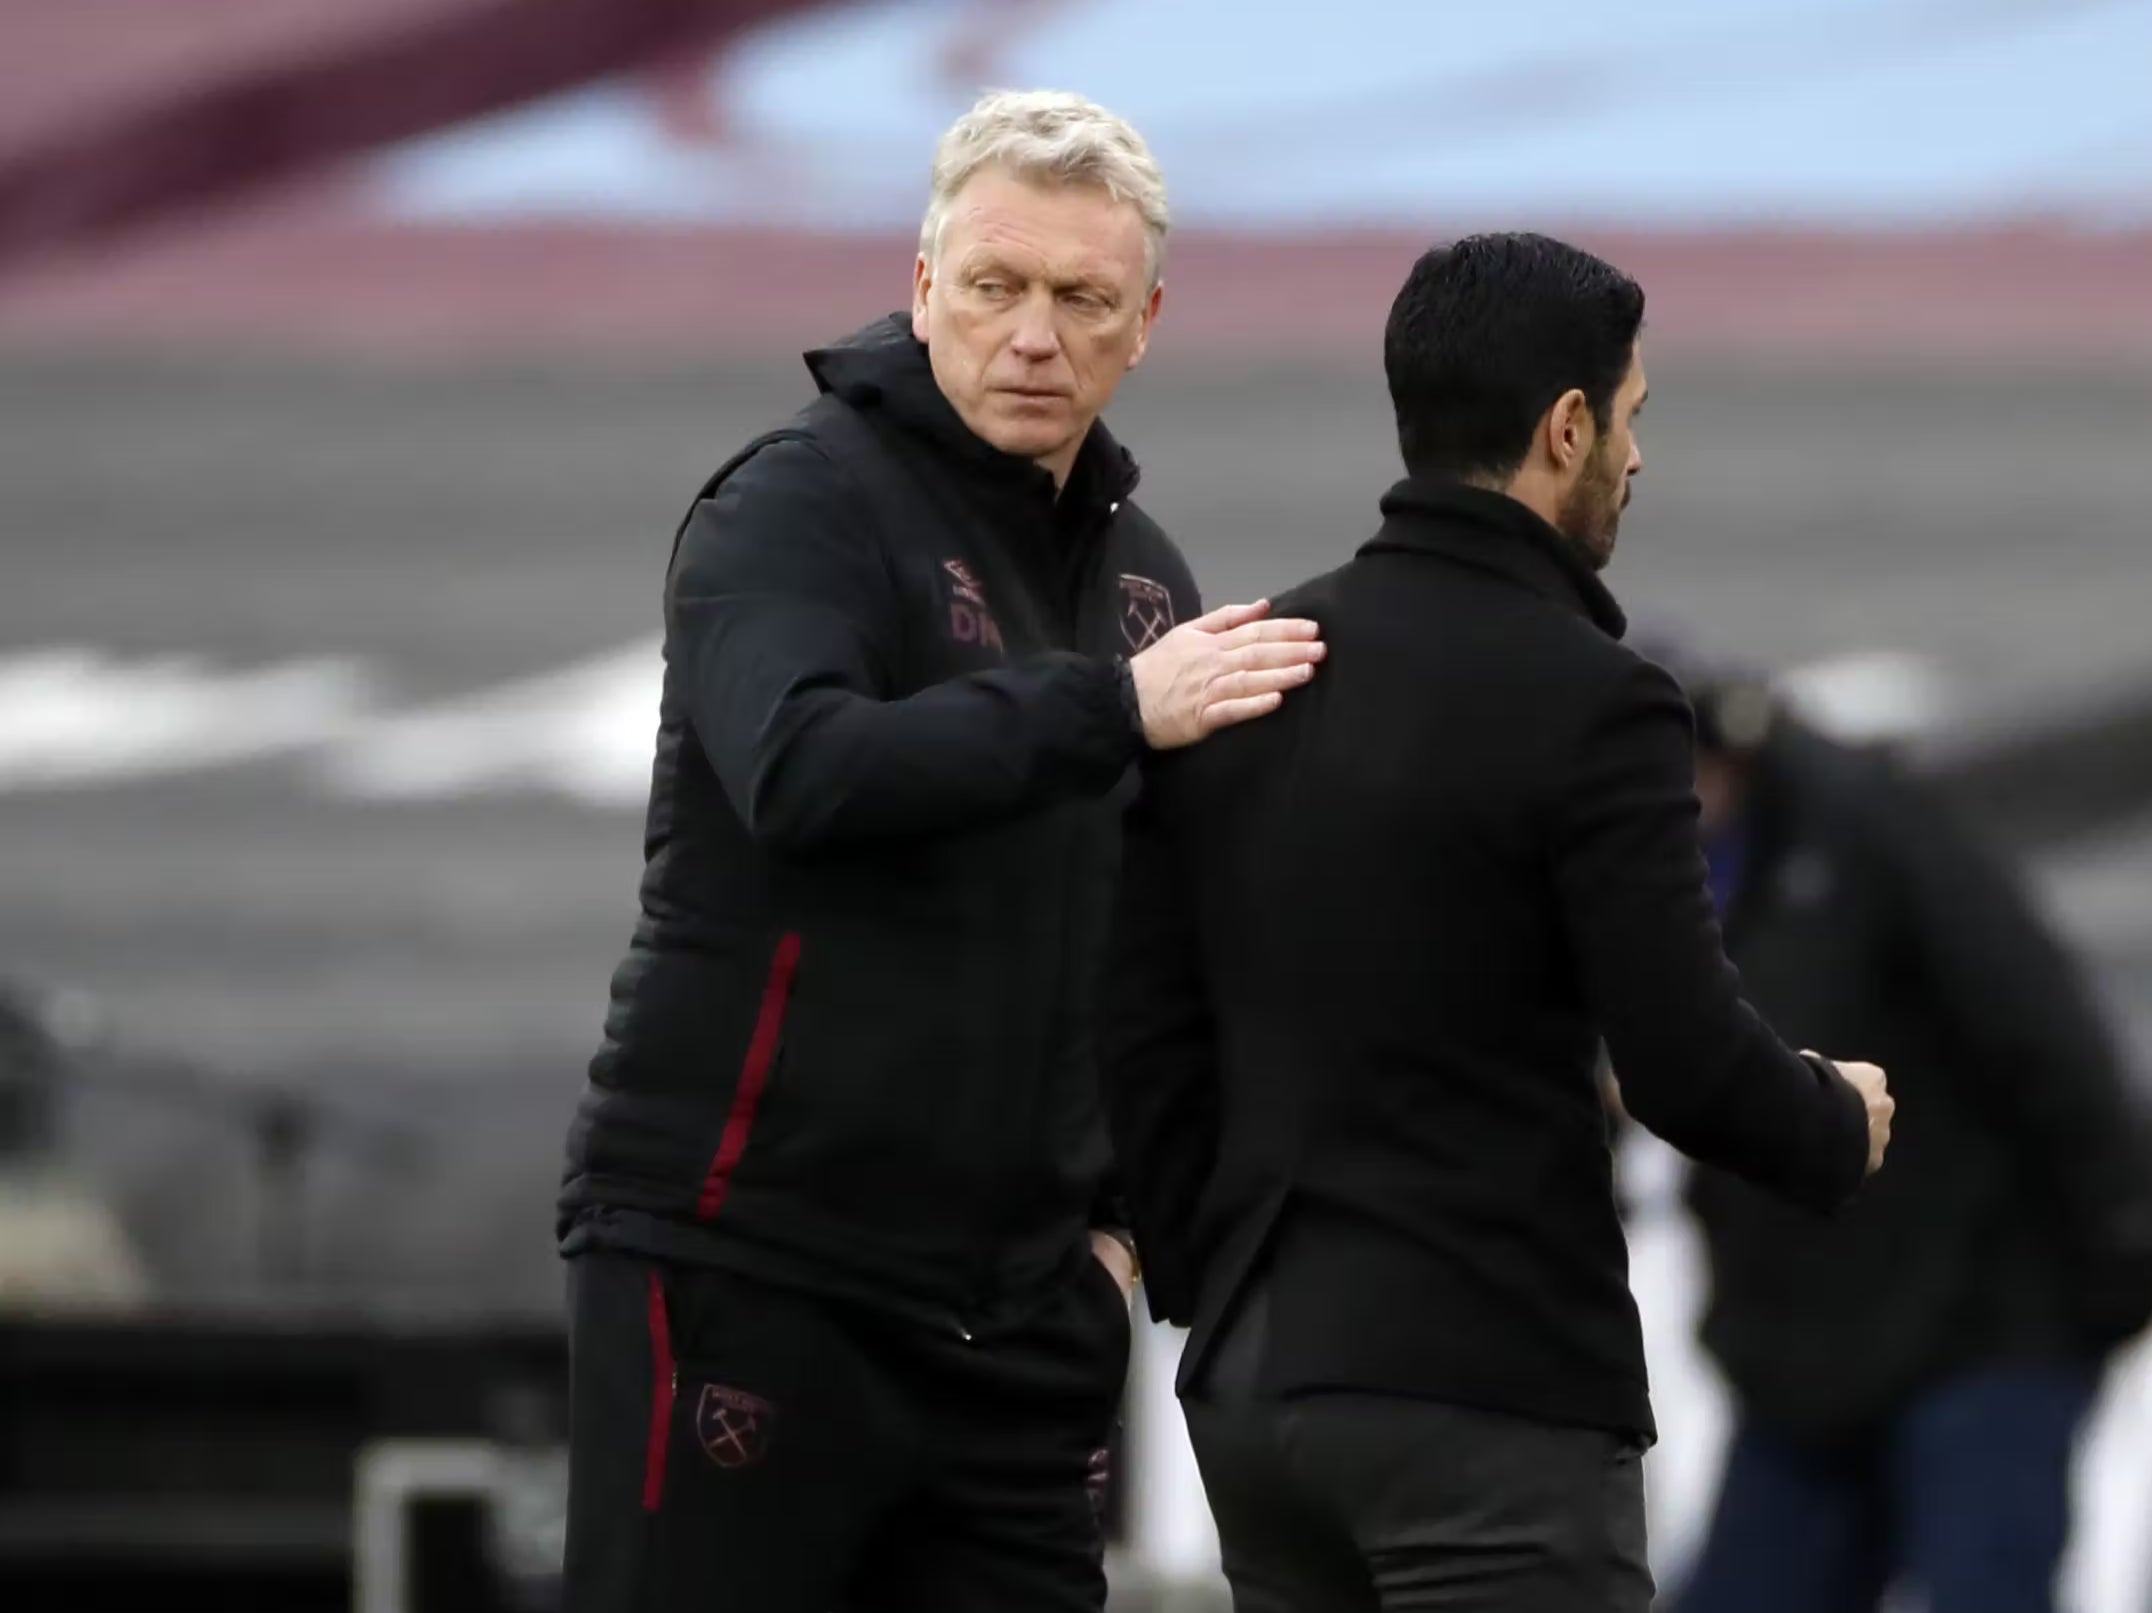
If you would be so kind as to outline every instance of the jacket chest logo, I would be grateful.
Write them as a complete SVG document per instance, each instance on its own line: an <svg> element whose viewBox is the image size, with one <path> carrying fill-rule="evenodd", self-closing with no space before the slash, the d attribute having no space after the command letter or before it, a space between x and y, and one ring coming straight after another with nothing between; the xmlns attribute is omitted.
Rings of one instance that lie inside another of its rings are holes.
<svg viewBox="0 0 2152 1613"><path fill-rule="evenodd" d="M983 589L975 573L964 560L952 558L942 562L948 586L951 636L959 643L977 645L997 651L1004 651L1003 635L987 605Z"/></svg>
<svg viewBox="0 0 2152 1613"><path fill-rule="evenodd" d="M1137 653L1149 647L1175 626L1175 613L1169 590L1154 579L1122 573L1118 579L1122 595L1121 626L1124 639L1131 653Z"/></svg>

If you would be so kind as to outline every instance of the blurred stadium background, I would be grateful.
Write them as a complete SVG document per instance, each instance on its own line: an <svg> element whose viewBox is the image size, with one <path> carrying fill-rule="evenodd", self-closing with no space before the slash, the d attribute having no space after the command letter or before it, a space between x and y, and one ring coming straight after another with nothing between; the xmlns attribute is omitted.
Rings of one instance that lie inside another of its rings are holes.
<svg viewBox="0 0 2152 1613"><path fill-rule="evenodd" d="M347 1605L354 1540L353 1454L376 1436L487 1438L533 1454L480 1524L410 1515L419 1570L371 1607L542 1605L559 1281L548 1229L559 1142L631 910L655 687L655 600L670 525L710 465L806 395L797 350L902 302L933 138L983 85L1077 87L1136 120L1165 163L1179 218L1159 347L1114 417L1147 466L1144 495L1216 599L1260 593L1332 563L1369 528L1393 467L1378 332L1403 268L1430 239L1488 225L1564 232L1637 272L1650 293L1648 466L1611 580L1637 617L1756 659L1838 728L1914 747L2017 845L2152 1066L2152 4L2139 0L1684 0L1524 9L1441 0L907 0L8 0L0 22L0 970L16 1021L0 1018L0 1299L0 1585L11 1608L101 1584L280 1574L285 1606ZM1722 1408L1684 1333L1695 1273L1664 1157L1630 1159L1645 1205L1634 1230L1666 1435L1652 1471L1663 1574L1676 1574L1710 1483ZM1152 1336L1132 1395L1118 1594L1215 1596L1208 1528L1165 1390L1174 1339ZM2086 1451L2071 1604L2085 1613L2139 1613L2152 1523L2152 1376L2132 1358ZM397 1443L376 1478L432 1451L455 1468L468 1448Z"/></svg>

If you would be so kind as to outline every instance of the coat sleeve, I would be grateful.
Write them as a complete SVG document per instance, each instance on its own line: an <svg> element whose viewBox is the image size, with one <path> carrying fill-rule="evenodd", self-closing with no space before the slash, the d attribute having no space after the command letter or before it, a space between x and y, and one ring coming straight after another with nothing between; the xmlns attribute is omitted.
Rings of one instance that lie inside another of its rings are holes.
<svg viewBox="0 0 2152 1613"><path fill-rule="evenodd" d="M1121 883L1103 978L1100 1043L1103 1088L1120 1187L1144 1263L1146 1290L1153 1318L1186 1324L1192 1321L1197 1292L1189 1234L1217 1155L1219 1068L1215 1020L1204 973L1190 873L1173 833L1164 796L1179 758L1154 761L1144 794L1128 813Z"/></svg>
<svg viewBox="0 0 2152 1613"><path fill-rule="evenodd" d="M1909 944L1930 1000L1950 1022L1966 1059L1963 1071L2016 1146L2029 1178L2056 1212L2062 1237L2066 1286L2087 1337L2108 1344L2140 1330L2152 1316L2152 1150L2115 1042L2082 977L2006 863L1978 841L1943 803L1887 766L1878 770L1864 827L1894 885Z"/></svg>
<svg viewBox="0 0 2152 1613"><path fill-rule="evenodd" d="M1114 663L1071 653L1051 652L891 698L892 668L905 627L899 593L860 504L834 464L810 443L785 439L762 448L694 509L683 530L666 591L666 655L682 685L694 730L741 819L758 842L794 853L979 827L1057 802L1103 794L1119 780L1142 746Z"/></svg>
<svg viewBox="0 0 2152 1613"><path fill-rule="evenodd" d="M1785 1047L1743 999L1709 898L1693 786L1693 725L1688 706L1670 677L1646 663L1634 662L1582 730L1555 818L1554 875L1568 941L1630 1116L1678 1149L1796 1202L1827 1211L1851 1199L1864 1177L1868 1148L1865 1107L1857 1094L1825 1060L1808 1060Z"/></svg>
<svg viewBox="0 0 2152 1613"><path fill-rule="evenodd" d="M1162 533L1153 528L1154 564L1173 601L1175 624L1191 621L1202 615L1204 606L1192 572L1176 546ZM1135 1233L1134 1216L1117 1153L1094 1196L1090 1224L1095 1228L1120 1230ZM1138 1237L1139 1255L1148 1262L1149 1254ZM1124 833L1132 826L1129 819L1124 819ZM1129 817L1140 810L1140 801ZM1147 848L1141 855L1154 855Z"/></svg>

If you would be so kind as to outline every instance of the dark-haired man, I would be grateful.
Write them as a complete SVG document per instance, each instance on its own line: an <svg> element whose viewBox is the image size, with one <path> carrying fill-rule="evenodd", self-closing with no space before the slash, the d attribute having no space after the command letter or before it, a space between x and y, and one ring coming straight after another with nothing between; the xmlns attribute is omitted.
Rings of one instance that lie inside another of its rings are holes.
<svg viewBox="0 0 2152 1613"><path fill-rule="evenodd" d="M1681 1149L1819 1211L1838 1207L1882 1160L1892 1112L1881 1071L1789 1051L1745 1004L1723 954L1698 847L1688 705L1669 676L1620 645L1624 616L1600 582L1636 472L1643 292L1603 261L1544 237L1470 238L1422 257L1392 309L1385 358L1408 476L1383 498L1384 525L1349 564L1282 597L1279 607L1321 623L1327 671L1276 718L1153 766L1129 836L1125 888L1104 1016L1110 1107L1157 1313L1192 1325L1180 1387L1240 1613L1448 1609L1641 1613L1651 1602L1639 1454L1654 1434L1594 1058L1603 1035L1636 1118Z"/></svg>

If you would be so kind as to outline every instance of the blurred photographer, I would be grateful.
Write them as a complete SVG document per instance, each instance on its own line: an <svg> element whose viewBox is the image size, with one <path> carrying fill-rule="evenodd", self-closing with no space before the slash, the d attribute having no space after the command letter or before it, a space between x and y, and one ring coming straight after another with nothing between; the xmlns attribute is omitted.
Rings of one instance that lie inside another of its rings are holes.
<svg viewBox="0 0 2152 1613"><path fill-rule="evenodd" d="M1679 1605L1684 1613L1854 1613L1875 1608L1893 1584L1915 1589L1931 1613L2048 1609L2068 1533L2070 1457L2111 1352L2152 1320L2152 1169L2116 1050L2082 978L2003 860L1968 833L1937 794L1882 754L1832 742L1789 717L1760 681L1665 657L1698 711L1697 789L1712 890L1749 1000L1796 1045L1851 1048L1887 1067L1901 1099L1892 1164L1839 1219L1824 1220L1781 1205L1727 1175L1699 1167L1689 1181L1710 1267L1702 1340L1729 1380L1739 1414L1709 1534Z"/></svg>

